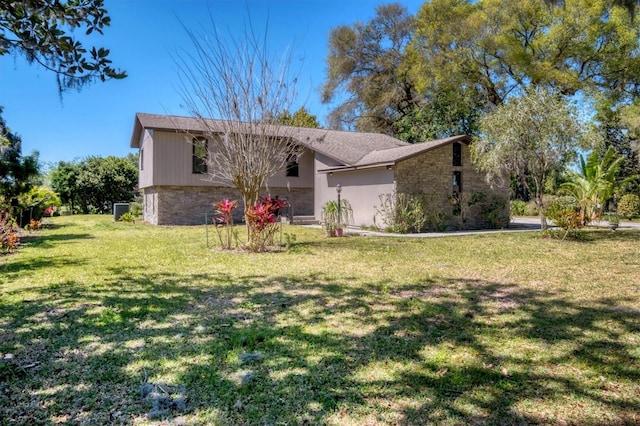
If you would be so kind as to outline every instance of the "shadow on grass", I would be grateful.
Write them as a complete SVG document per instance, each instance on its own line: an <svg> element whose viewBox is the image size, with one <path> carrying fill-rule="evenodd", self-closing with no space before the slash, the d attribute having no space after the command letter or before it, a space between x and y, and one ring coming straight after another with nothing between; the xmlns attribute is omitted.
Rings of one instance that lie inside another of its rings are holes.
<svg viewBox="0 0 640 426"><path fill-rule="evenodd" d="M188 402L185 409L165 411L159 418L169 421L182 415L209 424L505 424L556 423L597 424L597 418L611 424L636 424L640 373L636 339L640 329L640 312L617 308L626 301L603 299L585 306L565 301L560 294L479 280L430 279L399 285L378 281L355 287L348 280L319 274L274 277L248 276L236 278L223 274L148 274L140 269L112 269L108 280L83 288L72 282L59 283L40 290L40 302L7 303L0 299L0 354L13 353L11 360L0 361L0 417L19 423L86 422L96 424L129 424L149 413L150 403L139 394L142 382L184 384Z"/></svg>

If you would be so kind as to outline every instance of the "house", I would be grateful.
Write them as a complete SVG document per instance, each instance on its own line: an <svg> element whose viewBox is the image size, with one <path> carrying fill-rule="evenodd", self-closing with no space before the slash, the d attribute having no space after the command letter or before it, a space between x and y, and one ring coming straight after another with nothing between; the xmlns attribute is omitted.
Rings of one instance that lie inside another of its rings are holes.
<svg viewBox="0 0 640 426"><path fill-rule="evenodd" d="M319 222L323 204L336 198L336 187L340 183L342 198L350 201L353 211L354 226L382 225L380 216L381 200L398 194L421 195L440 228L482 228L496 225L495 217L508 223L508 188L489 186L471 162L469 147L471 139L465 135L416 144L410 144L382 134L278 126L283 138L298 144L303 154L280 175L268 179L268 190L270 195L288 199L294 216L312 216ZM239 199L239 193L231 186L208 181L199 154L200 145L192 143L193 135L201 135L198 139L206 142L223 136L214 132L220 121L210 120L206 126L194 118L138 113L135 117L130 146L139 149L140 167L139 186L143 193L143 212L145 221L157 225L202 224L211 220L214 211L213 202L224 198Z"/></svg>

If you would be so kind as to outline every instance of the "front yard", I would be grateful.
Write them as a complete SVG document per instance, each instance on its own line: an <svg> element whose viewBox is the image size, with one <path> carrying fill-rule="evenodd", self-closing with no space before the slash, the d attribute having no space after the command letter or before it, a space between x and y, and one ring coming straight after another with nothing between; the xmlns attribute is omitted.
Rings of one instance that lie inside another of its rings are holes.
<svg viewBox="0 0 640 426"><path fill-rule="evenodd" d="M539 233L490 234L427 239L356 237L326 239L320 230L290 226L283 233L296 235L287 252L248 254L206 248L205 227L156 227L113 222L110 216L78 216L52 218L49 227L24 239L20 252L0 258L0 424L212 424L219 425L348 424L464 425L469 424L640 424L640 231L591 231L584 242L543 239Z"/></svg>

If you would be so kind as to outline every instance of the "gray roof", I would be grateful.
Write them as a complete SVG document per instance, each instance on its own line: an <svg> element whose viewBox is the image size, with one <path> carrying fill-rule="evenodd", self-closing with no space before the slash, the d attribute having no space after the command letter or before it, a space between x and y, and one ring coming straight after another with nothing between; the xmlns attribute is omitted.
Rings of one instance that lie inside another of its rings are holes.
<svg viewBox="0 0 640 426"><path fill-rule="evenodd" d="M372 151L355 163L354 166L368 166L378 164L385 164L394 163L411 157L453 142L459 142L470 143L470 138L464 134L452 137L425 142L413 144L406 146Z"/></svg>
<svg viewBox="0 0 640 426"><path fill-rule="evenodd" d="M291 138L300 144L340 162L347 167L356 167L395 162L418 154L442 145L456 141L469 141L468 136L460 136L412 145L384 134L354 132L286 126L274 126L274 131L283 136ZM209 120L204 121L195 118L142 113L136 113L130 144L131 148L139 148L140 139L143 129L150 129L181 132L200 132L223 131L222 120Z"/></svg>

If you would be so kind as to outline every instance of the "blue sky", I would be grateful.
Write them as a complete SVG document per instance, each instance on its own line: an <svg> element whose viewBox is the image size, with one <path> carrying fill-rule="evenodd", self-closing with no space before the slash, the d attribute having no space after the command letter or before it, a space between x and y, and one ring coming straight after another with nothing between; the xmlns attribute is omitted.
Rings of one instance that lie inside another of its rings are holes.
<svg viewBox="0 0 640 426"><path fill-rule="evenodd" d="M105 5L113 21L103 36L91 37L90 44L110 49L114 65L127 71L130 76L124 80L93 84L80 91L67 91L60 100L54 75L36 65L30 65L20 56L5 55L0 57L0 103L4 108L3 116L11 130L22 137L24 155L38 150L42 163L65 161L92 156L125 155L132 151L129 146L135 112L186 115L180 107L180 97L176 90L177 81L176 68L169 53L182 46L189 46L181 21L187 25L211 27L209 11L222 34L242 34L250 14L254 29L263 33L268 19L268 36L271 50L293 45L297 56L303 59L299 90L300 100L323 123L330 106L320 104L319 90L324 80L329 30L341 25L367 21L374 15L376 6L388 2L364 0L208 0L106 0ZM422 1L401 0L412 14L419 9Z"/></svg>

